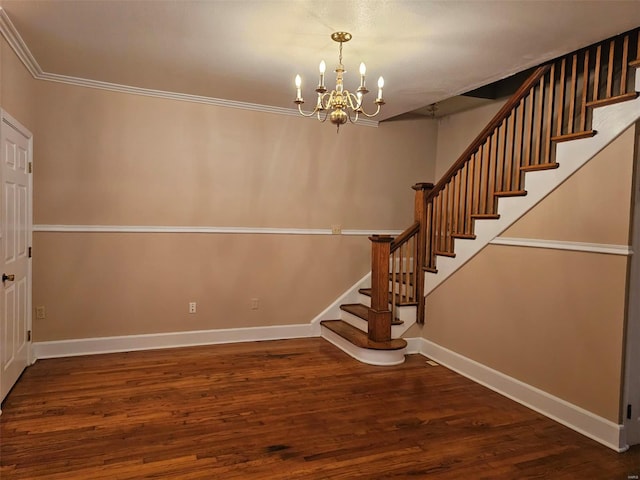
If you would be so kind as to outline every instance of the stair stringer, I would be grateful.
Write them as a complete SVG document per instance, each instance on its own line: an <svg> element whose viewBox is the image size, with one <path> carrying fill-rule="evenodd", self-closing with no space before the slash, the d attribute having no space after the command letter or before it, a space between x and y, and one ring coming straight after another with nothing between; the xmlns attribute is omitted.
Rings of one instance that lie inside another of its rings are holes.
<svg viewBox="0 0 640 480"><path fill-rule="evenodd" d="M360 295L359 290L363 288L370 288L371 284L371 272L368 273L343 293L332 303L309 323L311 323L312 336L322 336L322 331L320 322L324 320L331 320L341 318L341 311L340 307L342 304L357 303Z"/></svg>
<svg viewBox="0 0 640 480"><path fill-rule="evenodd" d="M529 172L525 173L525 183L524 188L527 192L527 196L517 197L504 197L498 199L498 213L501 217L496 220L476 220L474 230L475 240L455 239L455 258L437 256L437 274L425 271L425 297L493 240L570 177L640 118L640 97L634 100L598 108L593 110L592 128L598 132L593 137L556 144L556 161L559 165L557 169ZM640 75L636 77L636 91L640 91Z"/></svg>

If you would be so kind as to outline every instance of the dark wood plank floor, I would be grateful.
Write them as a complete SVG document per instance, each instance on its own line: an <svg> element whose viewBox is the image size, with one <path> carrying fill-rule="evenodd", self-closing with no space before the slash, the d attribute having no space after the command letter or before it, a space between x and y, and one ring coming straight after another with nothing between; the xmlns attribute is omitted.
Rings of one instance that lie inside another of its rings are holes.
<svg viewBox="0 0 640 480"><path fill-rule="evenodd" d="M442 367L428 367L423 356L411 355L403 366L375 367L358 363L321 339L301 339L43 360L28 369L4 403L0 424L0 475L1 479L58 479L71 480L164 478L187 479L484 479L627 479L640 474L640 448L619 454Z"/></svg>

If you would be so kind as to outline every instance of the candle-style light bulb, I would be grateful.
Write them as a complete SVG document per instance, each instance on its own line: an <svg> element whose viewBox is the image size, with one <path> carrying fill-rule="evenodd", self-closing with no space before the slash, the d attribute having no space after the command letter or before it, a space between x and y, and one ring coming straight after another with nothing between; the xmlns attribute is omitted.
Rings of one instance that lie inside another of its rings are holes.
<svg viewBox="0 0 640 480"><path fill-rule="evenodd" d="M365 77L366 69L366 65L362 62L360 65L359 70L361 77L361 79L360 88L364 88L365 84Z"/></svg>
<svg viewBox="0 0 640 480"><path fill-rule="evenodd" d="M299 74L295 76L295 85L297 90L296 99L301 99L301 78Z"/></svg>
<svg viewBox="0 0 640 480"><path fill-rule="evenodd" d="M379 77L378 82L378 100L381 100L382 98L382 92L384 84L384 81L383 77Z"/></svg>
<svg viewBox="0 0 640 480"><path fill-rule="evenodd" d="M324 76L326 69L326 64L324 60L322 60L319 65L320 79L319 87L324 87Z"/></svg>

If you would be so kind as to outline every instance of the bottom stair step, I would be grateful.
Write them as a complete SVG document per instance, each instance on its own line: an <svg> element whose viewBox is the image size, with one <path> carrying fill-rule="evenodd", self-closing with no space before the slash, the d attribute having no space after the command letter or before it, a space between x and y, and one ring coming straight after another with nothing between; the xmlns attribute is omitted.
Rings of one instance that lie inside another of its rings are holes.
<svg viewBox="0 0 640 480"><path fill-rule="evenodd" d="M386 342L375 342L369 339L366 333L341 320L327 320L321 321L321 325L327 328L341 337L347 340L354 345L361 348L376 350L398 350L406 348L407 342L403 339L392 339Z"/></svg>

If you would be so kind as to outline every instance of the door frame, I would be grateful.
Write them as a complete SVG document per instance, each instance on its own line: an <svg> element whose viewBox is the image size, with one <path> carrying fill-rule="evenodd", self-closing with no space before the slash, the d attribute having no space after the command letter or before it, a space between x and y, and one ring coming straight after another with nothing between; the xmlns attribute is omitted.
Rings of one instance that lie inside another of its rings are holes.
<svg viewBox="0 0 640 480"><path fill-rule="evenodd" d="M623 428L623 440L622 445L630 446L640 443L640 122L636 122L632 182L631 228L630 235L632 255L629 261L627 295L627 313L624 346L624 370L621 412ZM629 405L631 410L630 418L628 418L628 411Z"/></svg>
<svg viewBox="0 0 640 480"><path fill-rule="evenodd" d="M0 107L0 129L8 128L12 128L28 140L28 156L27 160L31 166L31 171L28 177L28 189L27 200L28 204L27 219L27 244L30 249L33 244L33 145L33 134L23 125L4 109ZM27 266L27 307L26 316L27 330L32 332L32 257L29 255ZM33 337L27 343L27 361L29 366L35 362L34 353L32 346ZM4 218L0 224L0 246L4 241ZM3 167L0 167L0 185L2 181Z"/></svg>

